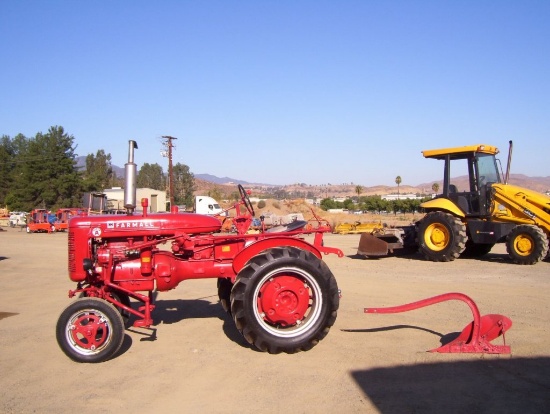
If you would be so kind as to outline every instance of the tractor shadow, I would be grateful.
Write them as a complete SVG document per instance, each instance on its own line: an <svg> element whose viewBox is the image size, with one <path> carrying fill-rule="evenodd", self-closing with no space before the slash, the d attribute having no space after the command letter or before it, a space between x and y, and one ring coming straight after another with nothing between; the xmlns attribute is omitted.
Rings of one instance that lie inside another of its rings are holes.
<svg viewBox="0 0 550 414"><path fill-rule="evenodd" d="M518 358L507 356L483 356L475 360L416 364L405 366L384 367L351 371L350 375L365 395L380 412L385 414L416 413L536 413L550 412L550 357Z"/></svg>
<svg viewBox="0 0 550 414"><path fill-rule="evenodd" d="M136 317L130 316L129 326L128 331L144 335L139 341L155 341L157 338L156 333L158 324L171 324L178 323L187 319L216 318L223 321L223 331L230 340L245 348L256 349L250 346L237 329L233 320L229 314L223 310L221 304L208 301L207 298L198 298L196 299L187 299L161 300L155 301L155 309L152 315L155 324L150 328L135 328L131 326ZM133 306L137 304L134 301Z"/></svg>
<svg viewBox="0 0 550 414"><path fill-rule="evenodd" d="M0 261L7 260L10 258L4 256L0 256Z"/></svg>

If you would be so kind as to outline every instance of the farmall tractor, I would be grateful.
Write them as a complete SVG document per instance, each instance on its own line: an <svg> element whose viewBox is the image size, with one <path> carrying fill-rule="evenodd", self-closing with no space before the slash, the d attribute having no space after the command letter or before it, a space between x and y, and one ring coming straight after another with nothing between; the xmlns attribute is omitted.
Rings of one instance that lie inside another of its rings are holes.
<svg viewBox="0 0 550 414"><path fill-rule="evenodd" d="M69 297L76 298L60 315L56 328L57 342L66 355L77 362L102 362L115 356L122 345L126 323L132 319L134 327L149 328L153 323L155 293L173 289L186 279L217 279L218 296L224 309L230 313L238 329L249 343L260 350L275 354L309 350L325 337L335 321L339 304L339 290L335 278L322 259L322 254L334 253L343 257L341 250L323 246L323 233L331 230L327 222L319 219L314 226L294 222L282 231L264 231L258 234L246 234L255 213L248 194L239 184L240 201L235 204L237 234L220 234L221 223L217 218L193 213L179 213L176 208L169 213L147 214L148 199L141 200L142 213L136 213L136 166L134 159L135 141L130 141L128 162L125 166L125 215L75 217L70 220L68 232L68 267L70 279L76 283L76 288L69 291ZM313 236L313 244L305 240L305 234Z"/></svg>

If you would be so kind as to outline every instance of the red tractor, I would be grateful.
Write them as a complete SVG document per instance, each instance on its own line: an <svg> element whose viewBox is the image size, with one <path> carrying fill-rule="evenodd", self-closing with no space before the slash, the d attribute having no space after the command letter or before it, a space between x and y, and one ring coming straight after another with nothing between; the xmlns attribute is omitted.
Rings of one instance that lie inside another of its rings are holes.
<svg viewBox="0 0 550 414"><path fill-rule="evenodd" d="M55 224L55 215L53 215L45 209L33 209L29 215L27 221L27 225L26 229L27 233L43 232L52 233L56 231Z"/></svg>
<svg viewBox="0 0 550 414"><path fill-rule="evenodd" d="M71 217L81 214L78 212L83 209L69 208L60 208L56 213L55 231L67 231L68 227L69 220Z"/></svg>
<svg viewBox="0 0 550 414"><path fill-rule="evenodd" d="M281 231L266 231L256 234L246 234L255 213L248 194L242 186L238 186L241 198L235 205L237 234L220 234L221 222L213 217L192 213L179 213L175 207L170 213L147 214L148 199L141 200L142 213L136 213L136 165L133 161L136 142L130 141L129 159L125 167L125 184L124 205L128 214L75 217L70 220L68 232L69 279L77 283L76 289L69 291L69 297L77 297L60 315L56 328L57 342L68 357L78 362L102 362L115 356L122 344L126 322L132 317L134 327L149 328L153 323L155 291L169 291L186 279L217 279L218 296L222 305L232 316L237 328L248 342L260 350L275 354L309 350L325 337L336 319L340 293L334 276L322 259L322 254L334 253L342 257L342 250L323 246L323 233L331 230L329 224L317 219L317 224L305 230L306 221L292 223ZM313 244L304 239L307 233L313 236Z"/></svg>

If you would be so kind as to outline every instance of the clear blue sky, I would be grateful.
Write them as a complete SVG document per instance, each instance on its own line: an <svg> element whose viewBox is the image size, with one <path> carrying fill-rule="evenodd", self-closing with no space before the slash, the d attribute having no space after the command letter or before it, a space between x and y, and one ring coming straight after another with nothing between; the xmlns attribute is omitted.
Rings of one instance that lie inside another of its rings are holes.
<svg viewBox="0 0 550 414"><path fill-rule="evenodd" d="M483 143L499 146L504 165L508 140L514 140L513 172L534 176L550 176L550 0L440 1L86 1L0 1L0 134L32 136L58 124L75 137L78 155L87 155L101 149L112 155L113 165L125 165L129 138L137 141L136 164L159 163L167 171L167 159L161 156L163 134L175 136L174 163L186 163L194 174L206 173L254 182L273 183L393 185L398 174L409 186L436 180L442 176L442 164L422 157L420 150Z"/></svg>

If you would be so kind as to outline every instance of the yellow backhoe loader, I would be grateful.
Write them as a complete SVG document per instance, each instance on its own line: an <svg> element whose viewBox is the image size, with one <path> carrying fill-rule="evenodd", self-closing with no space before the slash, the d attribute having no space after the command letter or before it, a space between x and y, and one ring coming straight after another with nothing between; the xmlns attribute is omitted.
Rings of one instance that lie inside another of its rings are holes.
<svg viewBox="0 0 550 414"><path fill-rule="evenodd" d="M496 243L506 243L508 253L513 262L520 264L534 264L544 259L548 254L550 230L550 197L534 191L508 184L511 161L512 145L511 140L505 177L496 155L500 152L496 147L488 145L478 145L423 151L424 157L444 161L444 172L442 194L420 205L427 214L414 225L401 228L395 237L396 230L390 235L365 233L361 237L357 254L367 256L381 256L403 248L419 250L428 260L440 262L452 261L460 256L480 257L488 253ZM464 188L457 188L450 177L456 177L465 172L469 180Z"/></svg>

